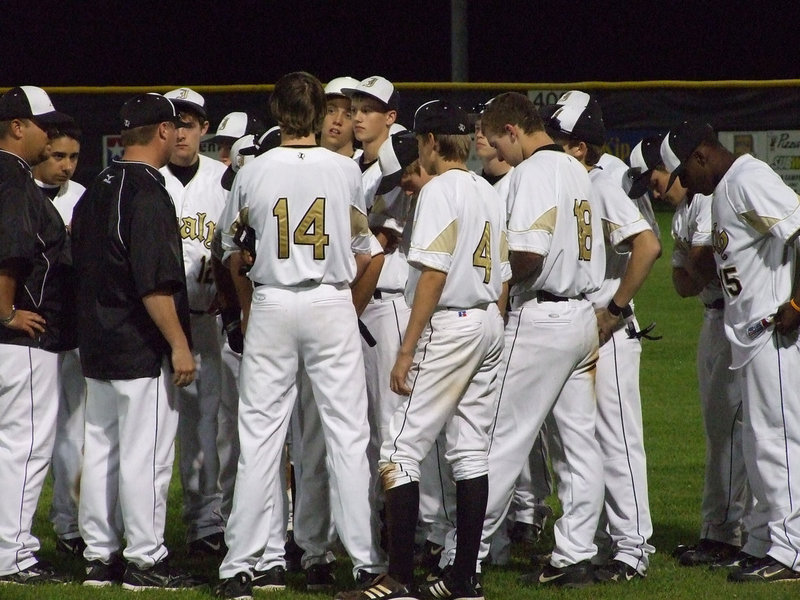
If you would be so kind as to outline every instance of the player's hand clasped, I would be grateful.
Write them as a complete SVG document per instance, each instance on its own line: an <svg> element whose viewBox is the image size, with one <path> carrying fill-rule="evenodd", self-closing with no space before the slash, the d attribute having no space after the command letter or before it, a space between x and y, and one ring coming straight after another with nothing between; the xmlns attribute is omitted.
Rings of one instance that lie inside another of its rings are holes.
<svg viewBox="0 0 800 600"><path fill-rule="evenodd" d="M36 338L45 331L46 322L43 316L35 312L23 310L14 310L13 317L8 323L5 323L5 327L12 329L23 331L32 338Z"/></svg>
<svg viewBox="0 0 800 600"><path fill-rule="evenodd" d="M406 396L411 394L411 389L407 384L408 374L413 361L413 353L406 353L401 349L398 353L395 364L390 375L390 386L392 391L400 395Z"/></svg>

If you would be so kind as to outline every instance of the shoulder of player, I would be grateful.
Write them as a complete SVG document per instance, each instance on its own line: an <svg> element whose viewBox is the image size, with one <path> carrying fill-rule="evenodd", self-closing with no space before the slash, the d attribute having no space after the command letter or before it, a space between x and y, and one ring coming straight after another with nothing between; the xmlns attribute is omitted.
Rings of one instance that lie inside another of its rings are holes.
<svg viewBox="0 0 800 600"><path fill-rule="evenodd" d="M218 160L201 154L199 157L200 165L198 171L204 173L208 174L212 177L219 179L228 168L225 164Z"/></svg>

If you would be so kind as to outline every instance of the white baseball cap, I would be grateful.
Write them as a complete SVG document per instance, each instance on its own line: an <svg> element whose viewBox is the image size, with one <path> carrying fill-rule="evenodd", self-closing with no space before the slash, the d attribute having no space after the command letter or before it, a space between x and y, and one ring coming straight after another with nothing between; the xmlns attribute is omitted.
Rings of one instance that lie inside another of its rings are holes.
<svg viewBox="0 0 800 600"><path fill-rule="evenodd" d="M391 82L380 76L371 76L359 82L357 86L350 88L343 88L342 92L348 95L361 94L372 97L377 99L387 106L390 110L396 110L398 107L398 93Z"/></svg>
<svg viewBox="0 0 800 600"><path fill-rule="evenodd" d="M345 92L344 89L355 89L360 83L357 79L347 76L343 76L332 79L325 87L324 90L326 96L336 96L349 97L350 94Z"/></svg>
<svg viewBox="0 0 800 600"><path fill-rule="evenodd" d="M207 114L205 106L205 101L202 95L187 87L174 89L164 94L164 96L173 102L179 110L185 109L197 113L205 120L207 119Z"/></svg>
<svg viewBox="0 0 800 600"><path fill-rule="evenodd" d="M588 93L578 90L570 90L561 95L556 104L560 106L577 106L582 108L587 106L591 98L591 97Z"/></svg>
<svg viewBox="0 0 800 600"><path fill-rule="evenodd" d="M260 135L266 128L263 122L257 117L244 112L230 112L221 121L213 138L208 141L216 143L223 141L233 142L249 134Z"/></svg>

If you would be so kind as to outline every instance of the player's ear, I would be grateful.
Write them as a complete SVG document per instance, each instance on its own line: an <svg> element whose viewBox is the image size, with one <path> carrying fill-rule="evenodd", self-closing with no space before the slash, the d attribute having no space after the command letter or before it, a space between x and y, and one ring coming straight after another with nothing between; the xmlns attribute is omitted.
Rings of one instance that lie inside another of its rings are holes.
<svg viewBox="0 0 800 600"><path fill-rule="evenodd" d="M517 129L514 125L508 124L504 124L503 131L504 135L509 135L510 139L512 143L516 141L517 135Z"/></svg>
<svg viewBox="0 0 800 600"><path fill-rule="evenodd" d="M208 122L207 120L202 122L201 126L201 130L200 134L201 136L206 134L209 128L209 120Z"/></svg>
<svg viewBox="0 0 800 600"><path fill-rule="evenodd" d="M397 111L393 110L389 110L389 111L385 113L386 117L386 123L390 126L395 123L397 116Z"/></svg>

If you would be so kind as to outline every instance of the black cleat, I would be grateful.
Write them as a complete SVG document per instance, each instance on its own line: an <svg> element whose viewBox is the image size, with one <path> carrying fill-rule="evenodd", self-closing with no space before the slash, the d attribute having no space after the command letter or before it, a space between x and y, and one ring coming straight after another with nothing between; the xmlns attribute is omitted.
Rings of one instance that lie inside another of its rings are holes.
<svg viewBox="0 0 800 600"><path fill-rule="evenodd" d="M53 566L45 561L40 560L32 566L18 572L0 576L0 584L13 584L28 585L51 584L65 584L72 581L72 577L67 574L57 572Z"/></svg>
<svg viewBox="0 0 800 600"><path fill-rule="evenodd" d="M550 564L546 565L541 569L532 573L521 576L519 581L523 584L555 587L578 588L586 587L595 583L594 572L594 566L587 560L581 562L563 567L555 567Z"/></svg>
<svg viewBox="0 0 800 600"><path fill-rule="evenodd" d="M86 544L81 537L77 537L66 539L67 538L58 537L56 541L56 550L61 553L82 557L86 546Z"/></svg>
<svg viewBox="0 0 800 600"><path fill-rule="evenodd" d="M104 587L122 583L125 570L125 565L122 559L118 555L114 555L109 563L105 563L99 560L87 561L85 568L85 575L82 585L90 587Z"/></svg>
<svg viewBox="0 0 800 600"><path fill-rule="evenodd" d="M767 555L745 569L737 569L728 574L728 581L735 582L758 582L762 583L781 582L800 582L800 572L795 571L786 566Z"/></svg>
<svg viewBox="0 0 800 600"><path fill-rule="evenodd" d="M244 572L240 572L232 577L221 580L214 590L215 596L219 598L238 600L252 600L253 596L253 591L251 578L249 574Z"/></svg>
<svg viewBox="0 0 800 600"><path fill-rule="evenodd" d="M725 543L704 538L695 546L680 546L673 552L673 556L678 559L679 564L683 566L690 566L709 565L716 562L732 558L740 551L740 547Z"/></svg>
<svg viewBox="0 0 800 600"><path fill-rule="evenodd" d="M336 580L333 571L336 563L322 563L309 566L306 570L306 589L309 591L323 591L332 589L336 585Z"/></svg>
<svg viewBox="0 0 800 600"><path fill-rule="evenodd" d="M208 536L194 540L188 543L187 554L190 556L211 556L223 559L227 552L227 547L224 540L224 535L221 531Z"/></svg>
<svg viewBox="0 0 800 600"><path fill-rule="evenodd" d="M644 579L645 576L632 567L618 560L612 560L606 565L595 568L594 577L599 582L627 582Z"/></svg>
<svg viewBox="0 0 800 600"><path fill-rule="evenodd" d="M171 590L200 588L208 584L206 580L177 569L171 567L165 559L149 568L143 570L132 563L128 563L123 576L122 587L127 590L136 591L151 589L167 589Z"/></svg>
<svg viewBox="0 0 800 600"><path fill-rule="evenodd" d="M264 571L253 571L252 586L253 590L278 591L286 589L286 570L282 565L277 565Z"/></svg>

